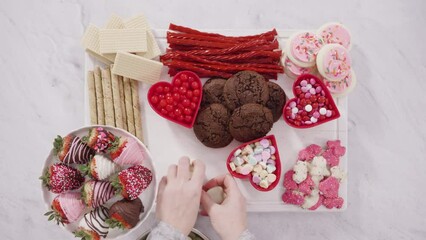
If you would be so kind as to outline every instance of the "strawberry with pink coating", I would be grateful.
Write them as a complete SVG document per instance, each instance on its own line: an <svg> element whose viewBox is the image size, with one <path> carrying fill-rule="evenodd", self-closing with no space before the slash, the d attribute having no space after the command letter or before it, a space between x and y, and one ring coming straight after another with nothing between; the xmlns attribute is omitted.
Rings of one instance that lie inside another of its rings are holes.
<svg viewBox="0 0 426 240"><path fill-rule="evenodd" d="M284 178L283 185L286 189L287 190L296 190L298 187L297 183L293 180L293 176L294 172L293 170L289 170L284 174Z"/></svg>
<svg viewBox="0 0 426 240"><path fill-rule="evenodd" d="M130 165L138 165L142 164L145 157L145 153L141 147L138 142L131 138L121 137L116 137L114 141L108 149L107 152L110 157L113 161L121 166Z"/></svg>
<svg viewBox="0 0 426 240"><path fill-rule="evenodd" d="M344 199L340 197L335 197L337 198L325 198L322 203L326 208L330 209L335 208L339 209L343 206L344 202Z"/></svg>
<svg viewBox="0 0 426 240"><path fill-rule="evenodd" d="M282 195L282 199L284 203L286 203L294 205L301 206L304 202L305 201L304 197L301 193L296 190L288 190Z"/></svg>
<svg viewBox="0 0 426 240"><path fill-rule="evenodd" d="M314 144L312 144L310 145L304 149L300 151L298 155L298 159L301 160L308 161L312 159L316 156L317 156L321 153L323 149L318 145Z"/></svg>
<svg viewBox="0 0 426 240"><path fill-rule="evenodd" d="M59 223L63 224L67 224L72 223L77 221L83 212L85 206L83 202L79 193L73 192L67 193L62 193L55 197L52 203L51 207L52 211L47 212L44 216L49 216L48 221L55 220L59 226Z"/></svg>
<svg viewBox="0 0 426 240"><path fill-rule="evenodd" d="M319 189L322 194L325 198L337 198L340 184L339 185L339 180L334 177L329 177L319 183Z"/></svg>
<svg viewBox="0 0 426 240"><path fill-rule="evenodd" d="M94 150L99 153L100 152L104 153L111 145L115 138L113 134L101 127L94 127L96 128L91 128L88 135L82 138L82 141L86 143L88 146Z"/></svg>

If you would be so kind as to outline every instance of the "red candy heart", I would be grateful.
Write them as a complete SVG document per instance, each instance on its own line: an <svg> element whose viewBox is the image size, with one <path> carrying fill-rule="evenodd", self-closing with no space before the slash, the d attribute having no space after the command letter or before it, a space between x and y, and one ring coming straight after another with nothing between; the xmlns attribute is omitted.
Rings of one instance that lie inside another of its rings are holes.
<svg viewBox="0 0 426 240"><path fill-rule="evenodd" d="M171 121L188 128L192 127L195 121L196 116L198 112L202 97L202 84L200 78L194 73L190 71L181 71L174 76L171 83L165 82L159 82L151 86L148 92L148 101L153 110L161 116Z"/></svg>
<svg viewBox="0 0 426 240"><path fill-rule="evenodd" d="M248 178L252 186L257 190L265 192L270 191L275 188L278 184L280 180L281 174L281 163L279 154L275 137L274 135L270 135L265 137L254 140L243 144L233 150L230 154L227 160L227 168L229 172L233 177L242 179L246 179ZM241 174L236 172L231 169L230 164L233 160L234 156L234 153L238 150L244 149L247 145L253 144L257 142L259 142L264 139L269 140L270 140L271 144L275 149L275 164L276 170L272 173L276 175L276 180L270 184L267 188L263 188L254 182L253 181L253 172L250 173L246 175Z"/></svg>
<svg viewBox="0 0 426 240"><path fill-rule="evenodd" d="M314 75L308 74L300 75L293 85L293 91L295 98L289 100L284 107L283 114L284 119L287 123L289 125L296 128L309 128L331 121L340 117L340 114L336 105L328 89L322 81Z"/></svg>

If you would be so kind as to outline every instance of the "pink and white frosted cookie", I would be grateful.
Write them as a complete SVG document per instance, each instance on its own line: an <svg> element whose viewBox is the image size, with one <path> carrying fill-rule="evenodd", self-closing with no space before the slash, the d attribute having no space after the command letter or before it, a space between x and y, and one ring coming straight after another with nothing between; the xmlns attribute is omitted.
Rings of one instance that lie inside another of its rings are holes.
<svg viewBox="0 0 426 240"><path fill-rule="evenodd" d="M316 60L317 67L319 72L326 80L331 81L339 81L345 78L351 71L351 59L349 55L348 50L342 46L338 44L327 44L319 51Z"/></svg>
<svg viewBox="0 0 426 240"><path fill-rule="evenodd" d="M286 54L291 61L292 62L301 67L307 68L315 66L315 61L318 53L323 45L322 41L315 33L309 32L300 32L291 36L288 40L286 44Z"/></svg>
<svg viewBox="0 0 426 240"><path fill-rule="evenodd" d="M289 59L285 54L282 59L282 64L284 67L284 72L288 77L292 79L296 79L298 77L303 74L314 74L316 71L315 67L306 67L308 68L301 67L296 64Z"/></svg>
<svg viewBox="0 0 426 240"><path fill-rule="evenodd" d="M351 72L343 79L339 81L330 81L326 79L323 79L324 82L331 94L336 97L342 97L348 95L355 87L357 82L356 77L356 76L353 70L351 70Z"/></svg>
<svg viewBox="0 0 426 240"><path fill-rule="evenodd" d="M334 43L339 44L346 48L348 50L350 50L352 46L351 37L351 35L348 29L343 25L339 23L333 22L329 23L327 23L320 27L318 31L317 35L323 40L324 44L330 44Z"/></svg>

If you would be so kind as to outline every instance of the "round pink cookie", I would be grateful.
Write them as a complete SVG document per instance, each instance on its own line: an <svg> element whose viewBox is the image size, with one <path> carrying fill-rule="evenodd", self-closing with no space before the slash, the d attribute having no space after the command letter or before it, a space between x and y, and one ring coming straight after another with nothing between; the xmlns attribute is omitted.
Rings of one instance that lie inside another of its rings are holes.
<svg viewBox="0 0 426 240"><path fill-rule="evenodd" d="M356 78L355 74L353 70L351 70L349 74L343 79L339 81L330 81L326 79L322 79L332 95L336 97L342 97L347 95L348 94L355 88L356 84Z"/></svg>
<svg viewBox="0 0 426 240"><path fill-rule="evenodd" d="M292 79L296 79L298 77L303 74L312 74L315 72L315 68L314 67L310 67L304 68L306 67L301 67L294 63L285 55L283 57L283 61L284 71L287 76Z"/></svg>
<svg viewBox="0 0 426 240"><path fill-rule="evenodd" d="M319 28L318 32L318 36L323 40L324 44L329 44L334 43L342 45L344 47L349 50L351 49L351 35L348 29L343 25L339 23L337 23L331 22L333 23L328 23Z"/></svg>
<svg viewBox="0 0 426 240"><path fill-rule="evenodd" d="M315 60L320 49L323 45L322 41L315 33L309 32L299 32L290 37L288 41L286 47L286 53L289 59L294 63L301 67L311 67L315 65Z"/></svg>
<svg viewBox="0 0 426 240"><path fill-rule="evenodd" d="M318 53L316 60L317 65L319 73L325 78L329 81L339 81L343 79L350 73L351 69L351 59L348 52L346 48L338 44L328 44L323 47Z"/></svg>

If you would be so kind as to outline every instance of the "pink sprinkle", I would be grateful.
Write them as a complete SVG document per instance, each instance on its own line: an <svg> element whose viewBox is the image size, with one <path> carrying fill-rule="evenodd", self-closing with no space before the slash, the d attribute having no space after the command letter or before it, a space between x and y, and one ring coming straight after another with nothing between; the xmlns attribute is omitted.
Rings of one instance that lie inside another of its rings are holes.
<svg viewBox="0 0 426 240"><path fill-rule="evenodd" d="M293 100L291 103L290 101L289 107L292 108L296 107L296 104Z"/></svg>

